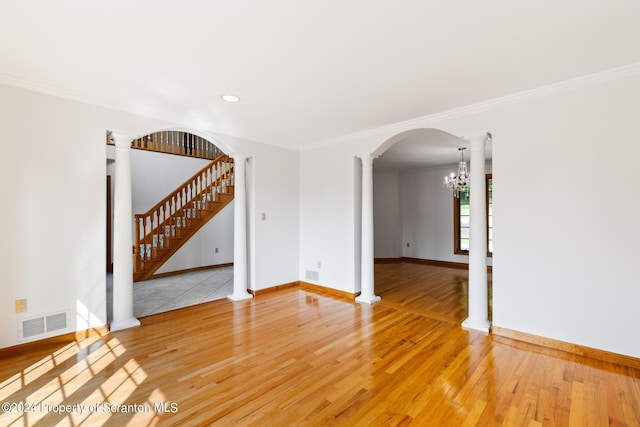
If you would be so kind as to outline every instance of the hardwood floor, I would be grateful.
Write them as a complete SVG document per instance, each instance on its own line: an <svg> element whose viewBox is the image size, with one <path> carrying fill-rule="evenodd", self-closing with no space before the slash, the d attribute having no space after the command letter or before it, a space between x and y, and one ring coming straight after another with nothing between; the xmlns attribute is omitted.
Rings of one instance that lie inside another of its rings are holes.
<svg viewBox="0 0 640 427"><path fill-rule="evenodd" d="M407 425L430 426L584 426L591 425L640 426L640 370L507 340L464 331L458 325L466 315L466 271L414 264L376 264L377 291L383 301L370 306L324 294L294 288L257 296L254 300L233 303L225 299L143 318L141 327L63 345L51 346L0 360L0 401L14 403L0 413L0 426L100 425L160 425L281 426L304 425L386 426ZM19 402L31 405L28 412L17 412ZM55 405L86 405L82 414L78 407L63 408ZM54 413L52 409L68 409L68 413ZM158 411L163 403L167 412Z"/></svg>

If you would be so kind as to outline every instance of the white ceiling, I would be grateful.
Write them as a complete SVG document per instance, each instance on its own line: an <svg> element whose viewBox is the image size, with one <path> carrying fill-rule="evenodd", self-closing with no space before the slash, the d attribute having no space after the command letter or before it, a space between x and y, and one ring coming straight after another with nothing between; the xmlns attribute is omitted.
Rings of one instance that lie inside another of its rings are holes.
<svg viewBox="0 0 640 427"><path fill-rule="evenodd" d="M640 62L640 2L633 0L543 0L524 2L508 0L463 1L409 0L310 0L112 0L108 1L66 0L0 0L0 82L39 89L168 121L187 127L210 130L295 149L360 131L428 115L634 63ZM241 96L241 103L227 105L219 96L230 93Z"/></svg>
<svg viewBox="0 0 640 427"><path fill-rule="evenodd" d="M465 147L464 160L470 161L470 144L464 139L436 129L422 129L408 135L393 145L379 157L374 160L374 167L378 170L406 170L456 164L461 160L461 154L458 148ZM489 138L485 145L485 159L492 159L492 142Z"/></svg>

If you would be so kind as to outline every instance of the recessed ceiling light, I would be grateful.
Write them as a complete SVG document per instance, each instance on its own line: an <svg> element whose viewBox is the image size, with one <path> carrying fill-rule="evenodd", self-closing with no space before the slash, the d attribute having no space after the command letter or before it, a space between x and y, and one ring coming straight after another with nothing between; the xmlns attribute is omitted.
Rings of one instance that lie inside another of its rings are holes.
<svg viewBox="0 0 640 427"><path fill-rule="evenodd" d="M236 103L240 101L240 99L238 96L232 95L224 95L220 98L226 102L232 103Z"/></svg>

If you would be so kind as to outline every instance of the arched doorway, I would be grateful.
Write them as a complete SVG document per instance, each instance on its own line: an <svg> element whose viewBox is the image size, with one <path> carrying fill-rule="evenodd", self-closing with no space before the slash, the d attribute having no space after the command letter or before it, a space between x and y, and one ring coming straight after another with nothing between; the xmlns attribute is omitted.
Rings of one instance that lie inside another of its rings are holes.
<svg viewBox="0 0 640 427"><path fill-rule="evenodd" d="M384 141L374 152L372 173L375 186L371 216L375 218L372 233L375 237L373 258L381 259L409 259L437 265L469 265L469 315L462 325L467 328L484 332L489 330L488 315L486 240L486 198L484 177L488 159L491 168L491 145L487 135L478 138L464 139L437 129L421 128L400 133ZM471 180L480 184L475 185L475 214L471 214L475 246L470 256L454 254L453 209L452 196L442 185L444 176L456 171L456 162L460 161L458 147L465 147L473 151L471 162L477 176ZM365 200L367 196L363 188L363 249L367 245L364 225L367 212ZM364 249L362 253L363 273L373 261L366 259ZM363 166L363 187L366 180L366 170ZM362 288L366 288L364 272Z"/></svg>
<svg viewBox="0 0 640 427"><path fill-rule="evenodd" d="M131 250L133 243L131 225L133 214L131 203L131 152L133 137L123 134L113 133L116 184L114 189L113 254L114 263L113 286L113 318L110 324L112 331L139 325L139 321L133 315L133 299L132 288L135 256L132 261ZM221 176L215 171L206 172L202 179L198 178L198 184L191 185L190 189L198 187L197 191L210 190L222 179L229 185L229 179L233 180L234 193L233 238L233 267L234 271L233 292L227 297L235 301L252 297L247 291L247 253L246 196L245 173L247 156L233 152L224 144L216 141L216 150L230 153L226 164L233 164L233 169L224 169ZM211 137L181 129L152 133L156 135L164 133L181 136L177 140L165 145L172 155L174 150L191 155L197 151L206 152L208 149L202 141ZM196 215L198 209L207 210L210 201L197 195L202 204L195 207L195 198L187 200L194 206L182 204L179 208L191 210L185 215ZM145 143L148 148L149 136L136 139L141 143ZM149 222L159 224L159 215L155 215ZM153 250L154 246L145 244L146 251ZM185 216L182 216L182 226L185 227ZM171 203L164 209L172 210ZM153 145L157 143L154 136ZM154 242L157 235L153 234Z"/></svg>

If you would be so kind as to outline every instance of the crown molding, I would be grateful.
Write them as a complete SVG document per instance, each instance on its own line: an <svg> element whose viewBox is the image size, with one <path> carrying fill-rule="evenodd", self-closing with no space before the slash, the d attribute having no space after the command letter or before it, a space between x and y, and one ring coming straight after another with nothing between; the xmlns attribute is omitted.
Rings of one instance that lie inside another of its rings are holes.
<svg viewBox="0 0 640 427"><path fill-rule="evenodd" d="M389 134L397 134L408 130L432 125L446 120L463 117L513 104L520 103L547 96L590 86L609 81L616 80L640 74L640 62L624 66L540 87L535 89L524 91L458 108L387 125L326 140L302 146L298 150L304 151L376 136L385 136Z"/></svg>
<svg viewBox="0 0 640 427"><path fill-rule="evenodd" d="M450 110L378 127L300 146L293 151L306 151L361 139L400 133L407 130L424 127L429 127L446 120L468 116L512 104L520 103L539 98L576 89L640 74L640 63L634 63L628 65L592 74L493 99ZM70 90L14 77L0 73L0 84L37 92L91 105L146 116L132 110L125 105L108 99L84 94ZM173 120L154 118L158 120L173 122Z"/></svg>
<svg viewBox="0 0 640 427"><path fill-rule="evenodd" d="M122 111L129 112L124 105L119 104L114 101L99 97L91 96L70 90L54 86L39 83L2 74L0 74L0 83L5 85L36 92L82 103Z"/></svg>

